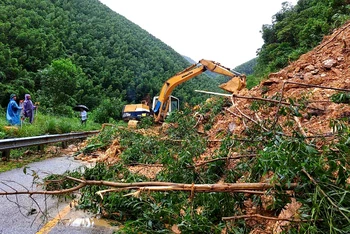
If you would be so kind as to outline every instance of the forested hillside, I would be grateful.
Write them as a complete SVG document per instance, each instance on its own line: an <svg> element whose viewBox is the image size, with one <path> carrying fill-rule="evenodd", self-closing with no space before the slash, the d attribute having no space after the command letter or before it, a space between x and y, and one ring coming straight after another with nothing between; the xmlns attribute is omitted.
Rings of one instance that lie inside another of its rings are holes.
<svg viewBox="0 0 350 234"><path fill-rule="evenodd" d="M321 42L324 36L329 34L336 28L340 26L350 18L350 0L299 0L297 4L293 6L286 1L282 5L282 9L272 17L273 21L271 25L263 25L261 31L264 42L262 48L258 50L258 54L257 65L255 69L255 76L260 77L265 77L268 73L280 70L293 61L297 60L299 56L309 51Z"/></svg>
<svg viewBox="0 0 350 234"><path fill-rule="evenodd" d="M287 1L282 4L281 10L272 16L272 24L268 24L262 25L261 33L264 43L262 47L257 50L257 57L234 68L236 70L248 75L247 83L247 87L250 88L258 84L261 80L267 78L268 73L280 70L299 58L299 56L309 51L319 44L325 35L330 34L335 29L347 21L350 17L350 0L299 0L295 7Z"/></svg>
<svg viewBox="0 0 350 234"><path fill-rule="evenodd" d="M64 0L6 0L1 2L0 13L0 102L3 109L7 104L10 93L15 93L21 97L26 93L31 93L34 101L39 101L43 109L58 114L71 115L71 106L79 103L87 105L96 112L97 120L101 122L108 121L109 116L116 119L120 118L122 105L126 103L139 102L148 94L152 96L157 95L164 81L171 76L189 66L188 62L178 53L155 37L120 15L112 11L97 0L68 1ZM212 89L218 85L214 80L202 75L176 89L174 93L184 102L196 103L200 101L198 95L194 95L194 89Z"/></svg>

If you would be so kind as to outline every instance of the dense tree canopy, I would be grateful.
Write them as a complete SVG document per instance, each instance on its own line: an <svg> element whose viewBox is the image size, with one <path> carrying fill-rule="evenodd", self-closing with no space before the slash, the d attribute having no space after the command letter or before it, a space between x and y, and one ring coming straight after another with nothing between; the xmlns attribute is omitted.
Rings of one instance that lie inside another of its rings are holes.
<svg viewBox="0 0 350 234"><path fill-rule="evenodd" d="M20 97L24 97L25 92L32 94L34 100L39 101L44 109L49 110L57 114L69 114L68 108L77 103L88 105L92 109L100 109L106 104L101 100L108 99L107 103L121 105L128 103L138 103L147 95L153 96L158 94L164 81L190 65L181 55L155 37L120 15L112 11L97 0L70 1L66 0L6 0L0 3L0 102L3 107L7 104L10 93L16 93ZM215 88L218 83L204 74L192 81L182 85L173 92L184 102L195 103L200 101L198 95L194 95L194 90L200 88ZM111 112L111 117L117 119L121 117L119 113ZM113 108L122 109L119 105Z"/></svg>

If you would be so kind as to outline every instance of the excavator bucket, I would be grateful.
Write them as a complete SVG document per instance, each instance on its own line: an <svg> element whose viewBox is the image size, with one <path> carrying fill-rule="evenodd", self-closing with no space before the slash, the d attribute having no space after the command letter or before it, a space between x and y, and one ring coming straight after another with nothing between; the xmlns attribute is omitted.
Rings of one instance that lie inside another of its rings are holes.
<svg viewBox="0 0 350 234"><path fill-rule="evenodd" d="M241 90L245 88L246 84L245 77L241 77L235 76L237 77L233 77L232 79L225 83L220 85L219 87L222 89L231 93L236 93Z"/></svg>

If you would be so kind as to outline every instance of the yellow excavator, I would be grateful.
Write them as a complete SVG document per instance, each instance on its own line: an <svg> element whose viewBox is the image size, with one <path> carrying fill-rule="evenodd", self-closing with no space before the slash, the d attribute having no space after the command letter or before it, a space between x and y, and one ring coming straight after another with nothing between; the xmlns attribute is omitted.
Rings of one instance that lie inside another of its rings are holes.
<svg viewBox="0 0 350 234"><path fill-rule="evenodd" d="M125 121L132 120L139 120L143 116L148 116L153 114L155 122L162 122L170 112L174 111L179 109L179 99L171 95L171 94L175 87L208 70L209 71L224 75L231 77L231 80L226 83L219 86L221 88L231 93L235 93L245 88L246 84L246 79L245 75L232 71L228 68L223 66L219 63L209 60L202 59L197 63L192 65L180 72L176 74L170 78L164 83L159 95L153 98L152 109L151 112L150 108L147 103L125 105L123 109L122 117Z"/></svg>

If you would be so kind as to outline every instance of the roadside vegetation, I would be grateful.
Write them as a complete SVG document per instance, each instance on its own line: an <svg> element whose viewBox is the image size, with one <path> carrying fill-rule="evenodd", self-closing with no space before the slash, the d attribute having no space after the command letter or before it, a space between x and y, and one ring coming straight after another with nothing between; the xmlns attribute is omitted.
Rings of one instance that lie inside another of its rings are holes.
<svg viewBox="0 0 350 234"><path fill-rule="evenodd" d="M80 121L79 112L76 112L74 117L70 117L58 116L47 114L42 114L40 111L36 112L35 117L33 124L30 124L27 119L23 121L22 125L18 126L13 126L9 128L5 128L10 126L6 120L6 113L2 110L0 114L4 118L0 118L0 139L8 138L36 136L48 134L60 134L72 132L78 132L85 131L96 130L101 128L101 124L95 122L94 117L89 115L89 118L86 125L82 125Z"/></svg>
<svg viewBox="0 0 350 234"><path fill-rule="evenodd" d="M49 134L61 134L65 133L98 130L101 128L101 124L94 122L93 117L88 120L86 126L81 125L80 119L77 112L75 117L70 118L38 113L37 111L33 124L30 124L26 119L21 126L9 126L5 117L6 115L4 111L0 111L0 115L4 117L0 119L0 139L4 139L13 138L37 136ZM46 155L42 152L39 151L37 146L20 149L13 149L11 152L9 161L4 161L0 162L0 172L6 171L15 168L21 167L31 162L45 159L49 155Z"/></svg>

